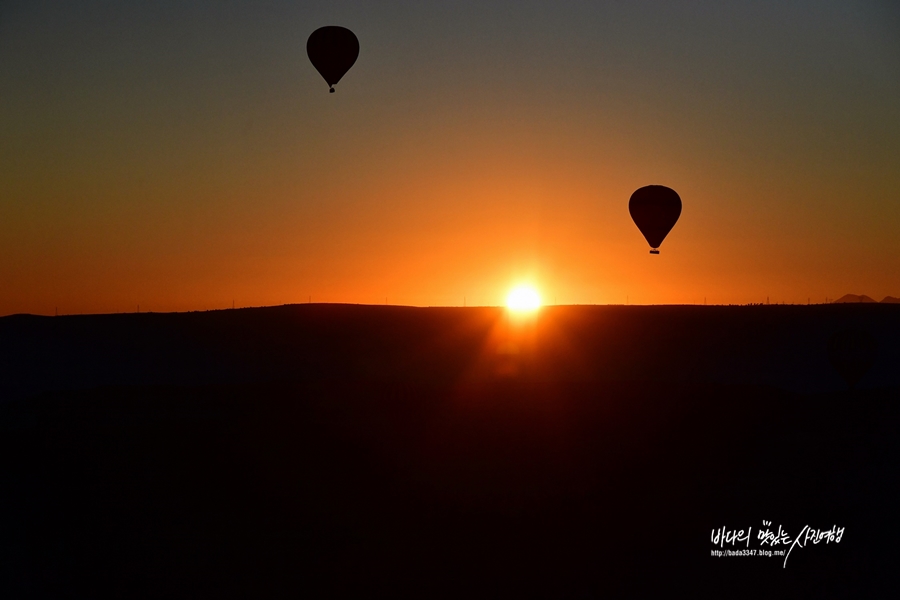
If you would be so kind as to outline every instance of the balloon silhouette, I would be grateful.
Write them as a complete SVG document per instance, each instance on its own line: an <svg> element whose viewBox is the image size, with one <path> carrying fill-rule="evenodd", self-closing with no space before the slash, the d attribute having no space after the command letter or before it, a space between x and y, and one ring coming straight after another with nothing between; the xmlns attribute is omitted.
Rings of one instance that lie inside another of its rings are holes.
<svg viewBox="0 0 900 600"><path fill-rule="evenodd" d="M831 364L841 375L848 385L852 389L871 367L875 360L877 347L877 342L868 332L856 330L842 330L834 334L829 341L828 348L828 357Z"/></svg>
<svg viewBox="0 0 900 600"><path fill-rule="evenodd" d="M658 248L677 221L682 211L682 203L678 194L673 190L667 187L658 185L650 185L638 189L631 196L629 203L629 211L635 223L651 247L650 254L659 254Z"/></svg>
<svg viewBox="0 0 900 600"><path fill-rule="evenodd" d="M337 26L325 26L314 31L309 37L307 43L307 53L310 60L313 65L329 85L330 94L335 92L334 87L354 64L359 54L359 42L354 33L348 29Z"/></svg>

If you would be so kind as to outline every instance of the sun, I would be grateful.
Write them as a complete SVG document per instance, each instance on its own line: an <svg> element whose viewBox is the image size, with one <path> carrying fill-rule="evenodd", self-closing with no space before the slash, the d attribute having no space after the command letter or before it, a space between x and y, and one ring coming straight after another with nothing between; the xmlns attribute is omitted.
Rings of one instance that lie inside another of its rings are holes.
<svg viewBox="0 0 900 600"><path fill-rule="evenodd" d="M509 293L506 299L507 306L509 310L517 312L531 312L537 310L541 305L541 299L539 294L534 287L526 285L521 285L512 289Z"/></svg>

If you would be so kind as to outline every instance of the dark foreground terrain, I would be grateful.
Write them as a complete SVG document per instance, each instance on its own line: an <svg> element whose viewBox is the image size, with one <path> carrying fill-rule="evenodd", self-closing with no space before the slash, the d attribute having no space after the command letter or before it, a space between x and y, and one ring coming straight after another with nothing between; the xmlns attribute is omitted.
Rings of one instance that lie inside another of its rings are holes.
<svg viewBox="0 0 900 600"><path fill-rule="evenodd" d="M520 321L497 309L419 309L317 305L177 315L120 315L47 318L19 316L0 319L0 563L0 598L188 597L665 597L890 597L897 557L898 458L900 309L889 306L759 307L560 307ZM788 557L712 557L712 550L749 548L747 544L712 545L713 530L752 528L749 550L787 550L790 546L762 546L757 537L765 519L794 537L807 525L817 529L845 528L841 542L794 547ZM852 391L829 364L826 347L832 333L848 327L868 330L878 341L877 359Z"/></svg>

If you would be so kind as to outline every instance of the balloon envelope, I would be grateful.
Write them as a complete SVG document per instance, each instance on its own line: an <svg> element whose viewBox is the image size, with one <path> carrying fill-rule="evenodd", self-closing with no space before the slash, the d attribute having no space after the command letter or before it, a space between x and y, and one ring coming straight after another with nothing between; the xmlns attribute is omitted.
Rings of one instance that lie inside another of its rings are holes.
<svg viewBox="0 0 900 600"><path fill-rule="evenodd" d="M682 203L678 194L670 188L658 185L651 185L640 188L633 193L629 202L629 211L635 223L651 247L651 253L658 254L658 248L677 221L682 211Z"/></svg>
<svg viewBox="0 0 900 600"><path fill-rule="evenodd" d="M354 33L348 29L337 26L325 26L314 31L309 37L307 43L307 53L310 60L313 65L329 85L330 91L334 92L333 88L353 65L359 55L359 42Z"/></svg>
<svg viewBox="0 0 900 600"><path fill-rule="evenodd" d="M867 332L856 330L842 330L834 334L829 341L828 348L828 357L831 364L840 374L851 388L866 374L875 361L877 346L876 340Z"/></svg>

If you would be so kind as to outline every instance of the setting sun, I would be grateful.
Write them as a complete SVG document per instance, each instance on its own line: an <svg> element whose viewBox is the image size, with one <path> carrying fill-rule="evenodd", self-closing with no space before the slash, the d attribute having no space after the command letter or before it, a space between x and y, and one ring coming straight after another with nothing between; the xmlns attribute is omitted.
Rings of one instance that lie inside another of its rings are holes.
<svg viewBox="0 0 900 600"><path fill-rule="evenodd" d="M541 305L541 299L538 291L529 285L518 286L511 290L506 299L507 306L510 310L520 312L533 311L538 309Z"/></svg>

